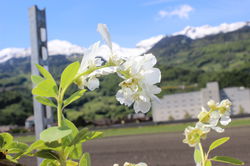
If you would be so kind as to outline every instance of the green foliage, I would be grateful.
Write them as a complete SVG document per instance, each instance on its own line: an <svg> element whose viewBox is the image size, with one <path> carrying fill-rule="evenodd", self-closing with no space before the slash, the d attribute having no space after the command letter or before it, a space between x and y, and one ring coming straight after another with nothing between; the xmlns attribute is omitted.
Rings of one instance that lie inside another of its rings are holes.
<svg viewBox="0 0 250 166"><path fill-rule="evenodd" d="M57 162L58 161L48 159L44 159L40 165L41 166L59 166Z"/></svg>
<svg viewBox="0 0 250 166"><path fill-rule="evenodd" d="M79 164L79 166L91 166L91 162L89 153L84 153L81 158Z"/></svg>
<svg viewBox="0 0 250 166"><path fill-rule="evenodd" d="M52 142L60 139L63 138L72 133L72 130L68 128L60 127L51 127L47 129L42 131L40 134L40 139L46 142Z"/></svg>
<svg viewBox="0 0 250 166"><path fill-rule="evenodd" d="M8 133L1 133L0 136L0 149L1 157L0 159L6 159L6 158L12 161L15 161L20 158L23 153L28 149L28 145L26 144L14 141L13 140L13 136Z"/></svg>
<svg viewBox="0 0 250 166"><path fill-rule="evenodd" d="M196 163L200 163L202 160L202 155L200 150L196 148L195 147L194 154L194 159Z"/></svg>
<svg viewBox="0 0 250 166"><path fill-rule="evenodd" d="M227 142L230 138L231 137L224 137L219 139L218 139L213 142L210 146L209 149L209 151L211 151L221 145Z"/></svg>
<svg viewBox="0 0 250 166"><path fill-rule="evenodd" d="M35 99L39 102L43 104L48 106L55 107L56 109L56 105L49 99L45 97L40 96L36 96Z"/></svg>
<svg viewBox="0 0 250 166"><path fill-rule="evenodd" d="M53 80L49 79L45 80L41 82L34 88L33 87L32 94L35 95L46 97L52 97L56 98L57 96L57 88L54 84Z"/></svg>
<svg viewBox="0 0 250 166"><path fill-rule="evenodd" d="M244 162L241 161L237 159L231 157L223 156L216 156L214 157L210 160L224 163L227 163L235 165L244 165Z"/></svg>
<svg viewBox="0 0 250 166"><path fill-rule="evenodd" d="M59 157L59 155L55 152L51 150L41 150L37 152L34 154L34 156L46 159L56 160L60 160Z"/></svg>
<svg viewBox="0 0 250 166"><path fill-rule="evenodd" d="M53 80L54 84L56 85L55 81L52 75L44 68L40 65L36 64L36 66L39 71L44 77L45 79L49 80Z"/></svg>
<svg viewBox="0 0 250 166"><path fill-rule="evenodd" d="M61 76L60 87L60 88L64 89L66 88L73 82L74 78L77 73L80 66L79 62L77 61L67 66L63 72Z"/></svg>
<svg viewBox="0 0 250 166"><path fill-rule="evenodd" d="M31 81L36 85L43 81L44 80L41 76L37 75L32 75L31 77Z"/></svg>
<svg viewBox="0 0 250 166"><path fill-rule="evenodd" d="M68 106L70 104L78 99L83 96L84 92L86 92L86 90L84 89L82 90L80 90L72 94L69 98L65 99L63 105L64 103L64 107Z"/></svg>
<svg viewBox="0 0 250 166"><path fill-rule="evenodd" d="M206 166L212 166L212 162L210 160L206 160L205 165Z"/></svg>

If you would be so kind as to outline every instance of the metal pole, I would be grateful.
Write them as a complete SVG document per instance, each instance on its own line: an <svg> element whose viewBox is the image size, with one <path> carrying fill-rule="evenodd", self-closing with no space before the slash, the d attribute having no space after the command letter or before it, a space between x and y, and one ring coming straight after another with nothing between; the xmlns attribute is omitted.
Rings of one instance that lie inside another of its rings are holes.
<svg viewBox="0 0 250 166"><path fill-rule="evenodd" d="M48 60L47 39L46 18L46 13L45 9L39 10L36 6L32 6L29 10L30 31L31 49L31 74L34 75L39 75L39 72L35 65L35 64L39 64L41 65L48 70ZM47 106L45 106L35 100L34 95L33 97L34 116L35 122L35 129L36 139L39 139L40 134L45 128L50 127L53 122L53 116L51 108ZM40 164L42 160L38 158L38 165ZM32 84L33 88L36 85Z"/></svg>

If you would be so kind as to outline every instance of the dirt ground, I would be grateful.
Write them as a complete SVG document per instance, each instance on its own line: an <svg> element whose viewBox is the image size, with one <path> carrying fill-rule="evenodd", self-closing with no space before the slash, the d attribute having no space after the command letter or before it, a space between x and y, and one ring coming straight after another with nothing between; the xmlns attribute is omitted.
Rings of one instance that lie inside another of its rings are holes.
<svg viewBox="0 0 250 166"><path fill-rule="evenodd" d="M92 161L92 166L113 166L114 163L117 163L121 165L126 161L137 163L142 161L147 163L150 166L195 166L193 159L193 148L191 148L187 145L182 143L184 137L182 133L178 132L176 133L166 133L156 134L140 135L130 136L112 137L95 140L83 144L84 151L90 152ZM211 155L225 155L233 157L238 158L245 162L245 166L250 166L250 126L246 127L237 127L228 129L222 134L212 132L208 138L204 147L206 150L212 141L218 138L225 136L230 136L231 140L220 147L216 150L211 153ZM21 162L27 166L35 166L35 159L23 159ZM214 163L213 162L213 166L229 166L229 164Z"/></svg>

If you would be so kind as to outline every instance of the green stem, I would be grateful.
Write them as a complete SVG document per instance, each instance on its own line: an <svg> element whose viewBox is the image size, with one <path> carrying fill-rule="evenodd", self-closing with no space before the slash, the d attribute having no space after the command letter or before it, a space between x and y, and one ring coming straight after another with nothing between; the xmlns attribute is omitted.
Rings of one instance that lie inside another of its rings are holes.
<svg viewBox="0 0 250 166"><path fill-rule="evenodd" d="M205 166L205 161L204 152L202 146L201 142L200 144L199 142L199 148L201 153L202 161L202 166Z"/></svg>
<svg viewBox="0 0 250 166"><path fill-rule="evenodd" d="M58 127L62 127L62 102L59 98L57 109L57 113L58 123Z"/></svg>
<svg viewBox="0 0 250 166"><path fill-rule="evenodd" d="M66 166L67 164L66 165L66 160L64 156L64 150L62 150L60 154L60 159L59 163L60 161L60 166Z"/></svg>

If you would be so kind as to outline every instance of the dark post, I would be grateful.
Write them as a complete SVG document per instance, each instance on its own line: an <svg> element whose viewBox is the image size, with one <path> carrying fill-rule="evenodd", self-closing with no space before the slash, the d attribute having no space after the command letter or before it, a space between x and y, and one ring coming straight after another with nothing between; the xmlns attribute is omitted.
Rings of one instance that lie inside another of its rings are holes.
<svg viewBox="0 0 250 166"><path fill-rule="evenodd" d="M32 6L29 10L30 29L31 51L31 74L34 75L39 75L39 72L35 65L35 64L39 64L41 65L48 70L48 58L47 39L46 18L46 13L45 9L39 10L36 6ZM50 126L53 122L53 115L50 107L46 106L43 105L35 100L33 95L34 118L35 120L35 129L36 139L39 139L40 132L41 132L46 128ZM39 158L38 163L42 162ZM33 83L33 87L35 86Z"/></svg>

